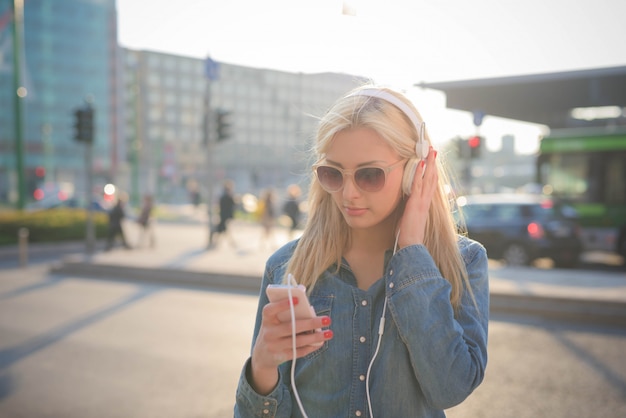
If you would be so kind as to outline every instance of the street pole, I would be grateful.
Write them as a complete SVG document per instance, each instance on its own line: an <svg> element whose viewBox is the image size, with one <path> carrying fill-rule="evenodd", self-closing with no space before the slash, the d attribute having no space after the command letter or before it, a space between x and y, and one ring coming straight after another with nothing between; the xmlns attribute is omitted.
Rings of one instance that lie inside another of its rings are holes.
<svg viewBox="0 0 626 418"><path fill-rule="evenodd" d="M23 210L25 206L25 197L26 191L25 187L24 172L23 137L23 107L22 100L27 94L26 88L21 85L21 59L22 46L21 37L23 29L23 0L15 0L12 2L13 14L13 74L14 96L14 114L15 132L15 149L17 180L17 196L18 194L17 207L19 210Z"/></svg>
<svg viewBox="0 0 626 418"><path fill-rule="evenodd" d="M483 120L486 115L485 112L476 109L473 113L473 123L475 127L475 136L480 138L480 128L482 124ZM468 179L468 189L471 189L473 182L473 174L472 172L475 165L474 160L472 156L472 151L470 148L470 158L468 158L468 170L469 174ZM480 142L478 146L481 146Z"/></svg>
<svg viewBox="0 0 626 418"><path fill-rule="evenodd" d="M140 115L141 105L140 98L141 90L139 84L139 68L136 66L133 73L133 87L134 125L134 138L131 143L131 185L130 202L133 207L138 207L140 203L139 180L139 155L141 148L141 143L140 139L141 133Z"/></svg>
<svg viewBox="0 0 626 418"><path fill-rule="evenodd" d="M86 252L87 256L91 256L94 252L95 242L95 231L93 219L92 195L93 189L93 175L92 171L93 161L93 147L92 142L87 142L85 145L85 168L87 172L86 175L86 209L87 213L86 224Z"/></svg>
<svg viewBox="0 0 626 418"><path fill-rule="evenodd" d="M213 129L211 105L211 80L207 78L206 83L205 102L204 117L205 121L204 126L204 139L206 150L206 159L207 203L208 233L207 248L211 248L213 244L212 240L213 218L213 195L214 191L213 185L214 181L213 176L213 170L214 164L213 160L214 148L214 142L211 134Z"/></svg>
<svg viewBox="0 0 626 418"><path fill-rule="evenodd" d="M212 248L212 238L211 233L213 226L213 193L214 183L213 172L214 164L213 160L214 148L216 140L213 139L213 113L211 109L211 98L212 94L211 89L213 80L217 80L219 72L219 64L208 56L205 60L205 71L206 87L204 105L204 111L203 138L206 151L207 206L208 226L208 233L207 248Z"/></svg>
<svg viewBox="0 0 626 418"><path fill-rule="evenodd" d="M92 112L92 135L91 140L85 142L85 160L86 182L86 253L88 258L94 253L95 245L95 228L93 220L93 209L92 205L93 197L93 142L95 138L97 130L95 128L96 115L92 104L93 100L91 97L86 100L87 104L86 105Z"/></svg>
<svg viewBox="0 0 626 418"><path fill-rule="evenodd" d="M43 164L45 171L44 182L49 182L54 181L52 156L53 152L52 144L51 140L51 136L53 129L52 125L46 122L41 125L42 144L44 156L43 160Z"/></svg>

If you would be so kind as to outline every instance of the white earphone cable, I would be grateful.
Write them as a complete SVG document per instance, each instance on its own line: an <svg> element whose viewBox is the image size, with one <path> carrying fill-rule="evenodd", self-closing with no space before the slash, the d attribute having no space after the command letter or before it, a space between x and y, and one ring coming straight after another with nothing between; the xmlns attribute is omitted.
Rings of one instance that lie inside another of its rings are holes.
<svg viewBox="0 0 626 418"><path fill-rule="evenodd" d="M378 339L375 351L371 360L368 367L366 378L366 392L370 417L373 418L373 414L371 402L370 389L369 380L370 382L370 374L374 361L378 354L382 340L382 336L384 332L385 320L386 309L388 300L386 296L385 297L383 308L378 331ZM395 239L393 253L395 255L397 248L400 233L399 229Z"/></svg>
<svg viewBox="0 0 626 418"><path fill-rule="evenodd" d="M295 380L296 354L297 356L296 338L295 311L294 307L292 294L291 289L292 284L294 281L292 274L288 274L288 293L290 309L291 320L292 334L292 358L293 356L291 367L291 386L299 408L304 418L308 418L301 401L299 395L296 385Z"/></svg>

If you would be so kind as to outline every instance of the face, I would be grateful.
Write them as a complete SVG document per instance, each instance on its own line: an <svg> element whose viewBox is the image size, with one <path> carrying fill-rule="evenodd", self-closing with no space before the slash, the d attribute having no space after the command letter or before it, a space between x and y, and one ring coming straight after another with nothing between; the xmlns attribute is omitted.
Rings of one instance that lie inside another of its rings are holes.
<svg viewBox="0 0 626 418"><path fill-rule="evenodd" d="M357 128L343 131L336 134L326 154L324 165L344 170L343 185L339 190L329 192L350 227L355 228L370 228L390 220L402 198L401 183L405 161L373 130L368 128ZM383 169L384 185L378 190L376 177L370 176L377 171L356 171L365 167L378 167ZM372 188L376 191L367 191Z"/></svg>

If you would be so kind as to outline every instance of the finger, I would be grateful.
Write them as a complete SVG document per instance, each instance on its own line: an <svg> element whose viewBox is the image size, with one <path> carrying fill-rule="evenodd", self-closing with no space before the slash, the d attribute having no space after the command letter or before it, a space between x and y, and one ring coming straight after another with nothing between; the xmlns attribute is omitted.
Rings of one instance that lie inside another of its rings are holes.
<svg viewBox="0 0 626 418"><path fill-rule="evenodd" d="M313 318L296 320L295 325L295 333L298 335L310 334L319 331L327 327L331 324L331 319L327 315ZM293 332L291 321L283 322L276 326L276 335L285 338L290 338Z"/></svg>
<svg viewBox="0 0 626 418"><path fill-rule="evenodd" d="M305 332L297 334L295 339L296 353L296 358L302 357L318 349L323 346L324 342L329 340L334 337L333 331L328 329L324 330L318 329L317 331L311 332ZM292 333L281 339L274 341L271 350L268 350L268 354L271 359L271 363L278 365L294 358Z"/></svg>
<svg viewBox="0 0 626 418"><path fill-rule="evenodd" d="M286 298L276 302L271 302L267 304L263 307L262 314L262 321L270 321L275 324L281 323L278 317L280 313L290 309L290 302L288 298ZM298 297L292 297L293 304L295 307L298 303Z"/></svg>
<svg viewBox="0 0 626 418"><path fill-rule="evenodd" d="M296 336L296 359L307 355L321 348L325 342L332 339L334 335L332 330L320 330L313 333L304 333ZM275 359L284 361L293 359L293 346L290 338L288 347L284 347L280 352L276 354Z"/></svg>
<svg viewBox="0 0 626 418"><path fill-rule="evenodd" d="M316 349L322 346L324 342L329 340L333 338L334 334L332 330L329 329L325 330L318 330L312 333L300 334L297 338L297 342L296 340L297 347L305 348L309 346L315 347Z"/></svg>
<svg viewBox="0 0 626 418"><path fill-rule="evenodd" d="M411 196L416 195L414 196L419 196L422 185L423 178L425 171L425 159L418 162L415 168L415 171L411 188Z"/></svg>
<svg viewBox="0 0 626 418"><path fill-rule="evenodd" d="M436 158L438 152L431 147L428 155L426 161L426 167L424 170L422 181L423 184L422 189L424 194L432 195L433 190L436 188L438 180L438 170Z"/></svg>

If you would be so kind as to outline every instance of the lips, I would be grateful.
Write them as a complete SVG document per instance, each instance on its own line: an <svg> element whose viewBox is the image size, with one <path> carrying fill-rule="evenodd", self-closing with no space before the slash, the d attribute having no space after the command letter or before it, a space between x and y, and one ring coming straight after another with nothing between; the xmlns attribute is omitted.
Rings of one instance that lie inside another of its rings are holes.
<svg viewBox="0 0 626 418"><path fill-rule="evenodd" d="M344 211L347 215L352 216L359 216L364 214L367 212L367 208L348 207L344 207Z"/></svg>

